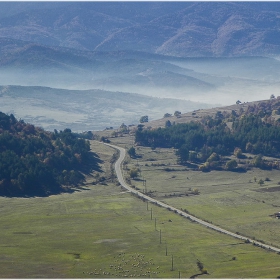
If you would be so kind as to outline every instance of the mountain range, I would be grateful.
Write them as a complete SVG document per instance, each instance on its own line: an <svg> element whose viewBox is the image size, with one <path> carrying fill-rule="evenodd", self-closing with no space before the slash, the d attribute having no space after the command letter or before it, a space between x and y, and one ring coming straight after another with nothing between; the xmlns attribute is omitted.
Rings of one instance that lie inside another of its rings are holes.
<svg viewBox="0 0 280 280"><path fill-rule="evenodd" d="M279 95L280 76L279 45L280 3L275 2L105 2L0 2L0 60L1 110L10 113L47 129L69 127L75 130L101 129L103 127L120 125L122 122L135 123L141 115L149 115L150 119L160 117L167 112L171 113L175 110L187 111L219 105L230 105L239 100L243 102L269 98L270 94ZM99 124L92 122L98 116Z"/></svg>
<svg viewBox="0 0 280 280"><path fill-rule="evenodd" d="M141 51L166 55L185 56L233 56L256 55L279 55L280 35L279 31L280 21L280 2L125 2L98 2L0 2L0 38L18 39L43 45L71 48L93 51L107 51L130 50Z"/></svg>

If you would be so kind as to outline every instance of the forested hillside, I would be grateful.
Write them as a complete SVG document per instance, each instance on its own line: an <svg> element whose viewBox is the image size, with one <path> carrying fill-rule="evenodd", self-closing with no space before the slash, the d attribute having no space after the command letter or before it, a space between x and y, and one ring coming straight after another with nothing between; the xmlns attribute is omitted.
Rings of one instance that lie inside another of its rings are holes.
<svg viewBox="0 0 280 280"><path fill-rule="evenodd" d="M280 6L278 1L272 2L217 2L199 1L195 2L183 1L144 1L140 2L120 1L74 1L29 3L24 2L4 1L0 3L0 37L31 42L42 45L55 46L93 51L107 51L134 50L176 56L233 56L256 55L279 55L279 16Z"/></svg>
<svg viewBox="0 0 280 280"><path fill-rule="evenodd" d="M69 190L69 187L77 184L83 181L84 177L81 171L88 172L90 168L84 166L95 160L90 152L89 142L83 139L80 139L72 133L70 129L66 129L63 131L46 132L42 128L36 127L21 120L18 121L13 115L6 115L0 111L0 195L11 196L24 196L47 195L61 192Z"/></svg>
<svg viewBox="0 0 280 280"><path fill-rule="evenodd" d="M165 128L151 129L145 129L139 124L135 139L136 143L142 145L154 148L161 147L172 147L177 149L178 161L183 164L190 162L197 162L205 164L200 169L215 169L221 166L221 162L222 157L234 154L238 158L244 158L243 153L250 153L257 156L250 162L256 166L262 168L280 168L277 162L271 163L267 163L263 160L262 156L280 157L280 129L279 114L280 104L279 100L272 97L271 100L248 106L247 111L240 110L238 111L232 110L231 114L219 110L214 117L208 116L204 117L201 121L192 121L188 123L173 124L167 119ZM226 169L232 169L238 166L236 162L231 165L225 165Z"/></svg>

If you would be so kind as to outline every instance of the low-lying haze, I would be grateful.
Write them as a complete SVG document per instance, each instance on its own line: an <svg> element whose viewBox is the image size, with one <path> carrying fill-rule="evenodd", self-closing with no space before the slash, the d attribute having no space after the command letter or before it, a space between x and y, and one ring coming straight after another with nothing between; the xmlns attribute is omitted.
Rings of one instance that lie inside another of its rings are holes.
<svg viewBox="0 0 280 280"><path fill-rule="evenodd" d="M70 127L73 131L80 132L92 130L102 130L108 127L118 128L123 122L127 125L134 124L138 124L141 116L148 115L150 120L162 118L165 112L172 114L177 110L184 112L194 110L200 108L209 108L211 105L184 100L157 98L122 92L112 92L100 90L70 90L41 87L3 86L0 89L0 95L1 111L10 114L14 114L17 118L52 131L53 129L62 130Z"/></svg>
<svg viewBox="0 0 280 280"><path fill-rule="evenodd" d="M18 117L50 130L68 127L76 131L103 129L109 126L118 126L124 123L137 123L142 115L148 115L150 119L161 118L166 112L173 113L176 109L183 113L200 108L234 104L238 100L245 102L269 98L271 94L279 95L280 72L279 49L280 42L278 34L280 5L276 3L245 3L225 2L221 3L199 2L147 2L143 3L119 2L74 2L56 3L46 2L42 5L37 3L15 3L1 2L0 7L0 84L2 91L0 99L1 111L14 114Z"/></svg>

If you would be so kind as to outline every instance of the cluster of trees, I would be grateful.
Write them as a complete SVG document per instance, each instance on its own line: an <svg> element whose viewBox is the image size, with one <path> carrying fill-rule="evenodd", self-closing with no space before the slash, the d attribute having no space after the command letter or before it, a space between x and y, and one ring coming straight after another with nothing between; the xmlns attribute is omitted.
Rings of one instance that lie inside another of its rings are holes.
<svg viewBox="0 0 280 280"><path fill-rule="evenodd" d="M189 161L207 162L206 166L212 166L219 161L218 157L233 154L238 158L242 157L242 152L248 152L254 154L261 154L271 156L280 156L280 127L268 122L258 114L252 114L237 116L232 119L231 126L227 125L228 120L224 119L222 113L218 112L215 117L206 117L200 122L192 122L181 124L169 125L164 128L160 128L153 130L143 129L137 130L135 137L136 143L145 146L149 146L153 148L159 147L176 148L179 162L183 164ZM232 169L236 167L237 163L233 161L227 164L227 168ZM261 163L256 164L261 166Z"/></svg>
<svg viewBox="0 0 280 280"><path fill-rule="evenodd" d="M181 112L177 110L174 112L174 116L178 118L182 117L181 116ZM172 114L168 113L165 113L163 117L165 118L172 117Z"/></svg>
<svg viewBox="0 0 280 280"><path fill-rule="evenodd" d="M259 116L264 119L265 122L268 123L278 126L280 126L279 118L280 112L280 97L275 98L275 96L271 94L270 100L260 102L256 103L250 104L247 108L243 113L247 115L250 114L254 114Z"/></svg>
<svg viewBox="0 0 280 280"><path fill-rule="evenodd" d="M89 152L90 146L87 140L79 138L72 133L70 129L66 129L62 131L47 132L42 129L26 123L22 120L18 121L13 115L6 115L0 111L0 195L11 196L23 196L46 195L54 193L58 193L64 190L63 185L75 185L81 182L84 178L81 172L90 159L92 160Z"/></svg>
<svg viewBox="0 0 280 280"><path fill-rule="evenodd" d="M149 121L149 119L147 115L143 115L145 116L141 116L139 120L140 123L145 123ZM182 117L181 116L181 112L177 110L174 112L174 116L178 118ZM172 117L172 114L168 113L165 113L163 117L165 118Z"/></svg>

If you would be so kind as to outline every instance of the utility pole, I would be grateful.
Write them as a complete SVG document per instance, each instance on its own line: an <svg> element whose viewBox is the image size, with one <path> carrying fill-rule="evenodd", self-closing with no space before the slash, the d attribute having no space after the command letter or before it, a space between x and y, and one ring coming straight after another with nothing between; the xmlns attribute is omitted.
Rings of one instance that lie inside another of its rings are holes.
<svg viewBox="0 0 280 280"><path fill-rule="evenodd" d="M151 221L152 219L152 207L151 209Z"/></svg>
<svg viewBox="0 0 280 280"><path fill-rule="evenodd" d="M167 248L167 242L166 245L166 249L165 247L166 251L165 249L165 254L167 257L167 251L168 253Z"/></svg>
<svg viewBox="0 0 280 280"><path fill-rule="evenodd" d="M146 180L144 180L145 189L145 193L147 193Z"/></svg>
<svg viewBox="0 0 280 280"><path fill-rule="evenodd" d="M171 268L172 272L174 270L174 266L173 255L172 256L172 270Z"/></svg>
<svg viewBox="0 0 280 280"><path fill-rule="evenodd" d="M146 183L146 179L145 181L144 176L142 176L143 178L142 183L143 181L143 186L145 186L145 192L147 193ZM141 176L141 175L140 174L140 176Z"/></svg>

